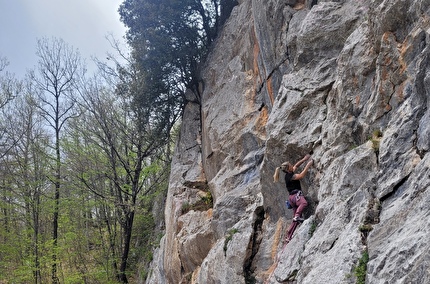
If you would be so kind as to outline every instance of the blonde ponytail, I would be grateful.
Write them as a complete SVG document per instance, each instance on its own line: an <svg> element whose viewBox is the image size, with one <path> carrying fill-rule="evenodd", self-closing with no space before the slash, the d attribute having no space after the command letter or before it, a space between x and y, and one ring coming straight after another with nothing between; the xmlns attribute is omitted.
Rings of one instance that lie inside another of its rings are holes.
<svg viewBox="0 0 430 284"><path fill-rule="evenodd" d="M273 178L274 182L278 182L279 180L279 174L281 167L277 167L273 176Z"/></svg>

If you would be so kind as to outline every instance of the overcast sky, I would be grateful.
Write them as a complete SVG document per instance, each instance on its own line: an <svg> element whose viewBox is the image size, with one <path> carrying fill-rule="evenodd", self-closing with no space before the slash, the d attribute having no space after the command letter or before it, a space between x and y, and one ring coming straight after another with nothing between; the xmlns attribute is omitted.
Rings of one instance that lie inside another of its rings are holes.
<svg viewBox="0 0 430 284"><path fill-rule="evenodd" d="M126 29L119 19L118 8L123 0L0 0L0 57L6 57L10 65L5 69L13 73L19 78L23 78L27 70L35 67L37 63L36 51L37 39L44 37L50 38L54 37L63 39L69 45L78 50L87 63L90 72L94 72L94 66L91 60L91 55L102 59L106 58L106 52L114 52L106 38L111 32L116 39L123 41Z"/></svg>

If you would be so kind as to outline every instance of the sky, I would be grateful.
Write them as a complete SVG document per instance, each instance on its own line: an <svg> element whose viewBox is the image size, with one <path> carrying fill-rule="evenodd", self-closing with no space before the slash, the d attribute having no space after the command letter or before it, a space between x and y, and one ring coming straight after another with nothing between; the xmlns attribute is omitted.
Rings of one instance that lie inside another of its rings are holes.
<svg viewBox="0 0 430 284"><path fill-rule="evenodd" d="M90 73L95 71L95 66L90 57L96 57L104 61L108 52L115 53L106 37L111 33L116 40L121 40L125 49L126 47L124 38L126 30L117 11L123 0L0 0L0 57L6 58L10 64L4 70L14 74L18 78L23 78L28 70L35 68L38 59L36 55L37 40L43 38L57 38L62 39L70 46L78 50L85 62Z"/></svg>

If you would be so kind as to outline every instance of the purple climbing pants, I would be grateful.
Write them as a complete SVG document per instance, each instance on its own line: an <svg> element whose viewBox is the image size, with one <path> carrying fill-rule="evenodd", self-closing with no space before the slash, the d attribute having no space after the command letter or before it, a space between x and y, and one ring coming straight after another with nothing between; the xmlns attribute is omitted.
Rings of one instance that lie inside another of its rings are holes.
<svg viewBox="0 0 430 284"><path fill-rule="evenodd" d="M296 216L301 216L302 212L304 209L308 204L305 198L302 193L298 193L294 194L291 194L289 197L289 201L292 207L293 211L293 217Z"/></svg>
<svg viewBox="0 0 430 284"><path fill-rule="evenodd" d="M292 207L293 211L293 217L295 216L300 217L304 209L308 204L305 198L301 192L295 194L291 194L289 197L289 201ZM291 240L295 230L298 226L298 222L292 222L288 229L286 239L287 244L290 240Z"/></svg>

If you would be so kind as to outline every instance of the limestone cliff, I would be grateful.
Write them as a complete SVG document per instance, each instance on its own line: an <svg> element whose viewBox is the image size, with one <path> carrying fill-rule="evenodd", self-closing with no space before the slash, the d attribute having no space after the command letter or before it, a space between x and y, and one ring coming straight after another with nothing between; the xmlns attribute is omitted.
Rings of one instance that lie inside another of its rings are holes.
<svg viewBox="0 0 430 284"><path fill-rule="evenodd" d="M242 0L232 11L201 74L201 99L196 101L191 94L185 110L181 132L173 162L165 213L166 232L156 253L147 283L357 283L356 269L362 256L368 253L366 283L430 283L430 247L428 243L430 232L430 99L430 0L425 0ZM284 202L288 196L283 182L273 183L273 171L284 161L294 162L312 151L315 163L302 183L309 205L305 213L306 220L298 228L292 241L284 247L285 231L292 217ZM195 205L205 199L209 204L213 198L213 208L198 209Z"/></svg>

